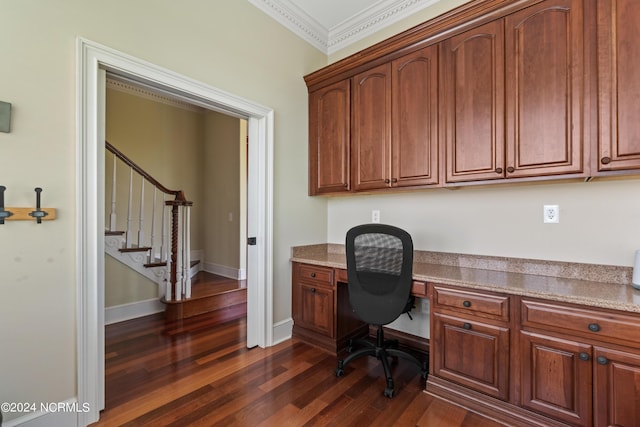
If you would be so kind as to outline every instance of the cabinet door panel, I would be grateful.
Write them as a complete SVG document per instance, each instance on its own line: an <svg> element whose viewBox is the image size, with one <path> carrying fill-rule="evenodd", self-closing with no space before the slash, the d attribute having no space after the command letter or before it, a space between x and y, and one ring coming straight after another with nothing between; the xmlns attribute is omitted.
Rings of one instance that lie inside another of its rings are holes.
<svg viewBox="0 0 640 427"><path fill-rule="evenodd" d="M640 168L640 106L640 80L637 73L640 68L640 45L637 39L638 35L637 28L640 17L640 3L636 0L610 0L597 2L598 10L598 80L599 120L599 151L598 168L603 171L608 170L636 169Z"/></svg>
<svg viewBox="0 0 640 427"><path fill-rule="evenodd" d="M412 186L434 184L438 183L438 136L437 131L438 103L437 46L433 45L392 62L392 130L392 186Z"/></svg>
<svg viewBox="0 0 640 427"><path fill-rule="evenodd" d="M353 124L352 145L354 190L363 190L390 187L391 154L390 152L391 128L391 65L390 63L372 69L353 77Z"/></svg>
<svg viewBox="0 0 640 427"><path fill-rule="evenodd" d="M333 290L304 284L300 284L300 324L304 327L322 333L327 336L333 337L333 321L334 317L333 308Z"/></svg>
<svg viewBox="0 0 640 427"><path fill-rule="evenodd" d="M440 313L434 313L432 331L433 373L441 377L501 399L507 400L508 396L509 364L509 329L445 315Z"/></svg>
<svg viewBox="0 0 640 427"><path fill-rule="evenodd" d="M594 352L595 364L594 393L596 397L595 416L595 425L600 426L640 426L640 355L608 349L596 347Z"/></svg>
<svg viewBox="0 0 640 427"><path fill-rule="evenodd" d="M350 103L350 80L345 80L309 94L309 195L349 191L349 183Z"/></svg>
<svg viewBox="0 0 640 427"><path fill-rule="evenodd" d="M468 31L445 41L443 45L444 119L446 147L446 182L454 182L504 178L504 37L503 20L498 20Z"/></svg>
<svg viewBox="0 0 640 427"><path fill-rule="evenodd" d="M535 5L506 17L506 39L507 161L507 177L518 177L573 173L583 172L583 76L584 72L583 49L584 32L583 23L583 2L579 0L550 0Z"/></svg>
<svg viewBox="0 0 640 427"><path fill-rule="evenodd" d="M523 406L565 422L584 426L591 425L592 397L592 353L591 346L574 341L541 335L521 330L521 366L522 370L521 393ZM587 360L581 359L580 354Z"/></svg>

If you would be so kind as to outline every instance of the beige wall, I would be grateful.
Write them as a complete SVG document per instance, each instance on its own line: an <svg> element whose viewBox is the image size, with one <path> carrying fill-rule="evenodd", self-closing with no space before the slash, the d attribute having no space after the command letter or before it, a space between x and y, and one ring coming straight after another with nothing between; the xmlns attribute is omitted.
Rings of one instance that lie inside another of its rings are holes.
<svg viewBox="0 0 640 427"><path fill-rule="evenodd" d="M76 38L80 36L269 107L275 110L274 242L274 322L290 317L290 246L326 240L326 200L307 198L307 92L302 76L326 64L327 57L297 37L246 1L153 0L99 2L95 0L0 0L3 24L0 28L0 57L3 65L0 83L0 100L13 103L12 130L10 134L0 133L0 185L7 186L6 200L9 206L33 206L34 187L43 186L43 206L58 208L58 220L38 225L30 222L13 222L0 227L0 293L0 333L3 343L0 383L8 386L0 387L0 401L58 402L76 395L76 319L77 315L76 280L76 144ZM18 414L8 414L5 419L15 418Z"/></svg>
<svg viewBox="0 0 640 427"><path fill-rule="evenodd" d="M242 218L240 201L241 197L240 179L241 169L246 170L244 166L245 160L241 158L240 119L213 112L207 112L205 122L205 139L204 156L206 163L203 180L206 217L204 223L204 236L205 262L236 269L240 268L240 230L243 225L246 229L246 223L241 223Z"/></svg>

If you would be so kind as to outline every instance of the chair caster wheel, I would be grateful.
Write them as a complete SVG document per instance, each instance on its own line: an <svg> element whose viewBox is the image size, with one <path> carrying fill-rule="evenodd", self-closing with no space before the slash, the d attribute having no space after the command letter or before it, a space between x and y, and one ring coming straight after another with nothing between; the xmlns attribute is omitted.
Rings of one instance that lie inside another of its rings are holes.
<svg viewBox="0 0 640 427"><path fill-rule="evenodd" d="M392 388L385 388L384 392L384 396L390 398L392 398L394 394L394 389Z"/></svg>
<svg viewBox="0 0 640 427"><path fill-rule="evenodd" d="M336 368L334 372L336 377L340 377L344 375L344 370L341 368Z"/></svg>

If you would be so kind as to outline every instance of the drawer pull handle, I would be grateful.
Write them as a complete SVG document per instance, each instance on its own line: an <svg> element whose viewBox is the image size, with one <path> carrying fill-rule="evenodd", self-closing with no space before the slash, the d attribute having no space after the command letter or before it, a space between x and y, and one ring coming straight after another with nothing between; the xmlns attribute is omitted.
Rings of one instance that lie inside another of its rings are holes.
<svg viewBox="0 0 640 427"><path fill-rule="evenodd" d="M584 361L588 361L590 358L589 354L585 352L580 352L579 355L580 360Z"/></svg>
<svg viewBox="0 0 640 427"><path fill-rule="evenodd" d="M609 157L602 157L601 159L601 163L606 165L610 163L612 159Z"/></svg>
<svg viewBox="0 0 640 427"><path fill-rule="evenodd" d="M467 300L463 301L463 306L469 308L467 307L471 307L471 302Z"/></svg>
<svg viewBox="0 0 640 427"><path fill-rule="evenodd" d="M464 329L469 330L471 329L471 324L469 323L464 323L463 326Z"/></svg>
<svg viewBox="0 0 640 427"><path fill-rule="evenodd" d="M606 357L602 356L598 356L597 359L596 358L598 364L602 365L606 365L608 363L608 359Z"/></svg>
<svg viewBox="0 0 640 427"><path fill-rule="evenodd" d="M314 272L313 272L309 275L313 278L317 277L316 276L316 273Z"/></svg>
<svg viewBox="0 0 640 427"><path fill-rule="evenodd" d="M600 326L596 323L592 323L588 325L589 330L593 332L599 332L600 330Z"/></svg>

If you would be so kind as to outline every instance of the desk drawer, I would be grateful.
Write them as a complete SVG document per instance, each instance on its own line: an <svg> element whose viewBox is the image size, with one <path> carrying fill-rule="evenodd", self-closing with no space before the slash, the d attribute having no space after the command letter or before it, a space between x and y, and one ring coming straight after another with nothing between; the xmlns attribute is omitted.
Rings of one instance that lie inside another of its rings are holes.
<svg viewBox="0 0 640 427"><path fill-rule="evenodd" d="M631 344L635 347L640 347L640 316L629 315L622 313L613 313L602 311L596 308L592 309L583 309L551 303L526 300L521 300L522 326L544 327L546 329L553 329L565 333L569 332L606 341L624 341L627 345Z"/></svg>
<svg viewBox="0 0 640 427"><path fill-rule="evenodd" d="M447 309L451 309L460 313L468 312L471 315L505 321L509 321L509 298L505 296L490 294L481 292L469 291L454 289L435 284L433 287L433 305L434 309L442 308Z"/></svg>
<svg viewBox="0 0 640 427"><path fill-rule="evenodd" d="M331 268L311 265L303 264L299 264L299 280L309 283L322 285L329 286L333 286L333 269Z"/></svg>

